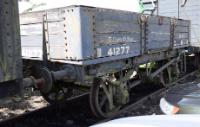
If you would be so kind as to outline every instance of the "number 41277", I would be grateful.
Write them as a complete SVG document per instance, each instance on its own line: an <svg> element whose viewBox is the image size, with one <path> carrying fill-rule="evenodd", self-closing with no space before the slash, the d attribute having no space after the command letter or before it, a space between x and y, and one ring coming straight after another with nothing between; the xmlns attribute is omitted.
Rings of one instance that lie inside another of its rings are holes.
<svg viewBox="0 0 200 127"><path fill-rule="evenodd" d="M117 47L113 47L108 49L108 54L109 56L113 56L122 55L129 54L130 50L130 46L119 46Z"/></svg>

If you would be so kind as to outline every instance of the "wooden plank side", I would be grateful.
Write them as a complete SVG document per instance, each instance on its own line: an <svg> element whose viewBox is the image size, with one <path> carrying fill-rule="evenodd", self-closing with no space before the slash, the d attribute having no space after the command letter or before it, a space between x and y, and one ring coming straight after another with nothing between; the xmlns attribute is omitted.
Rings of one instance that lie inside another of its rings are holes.
<svg viewBox="0 0 200 127"><path fill-rule="evenodd" d="M171 22L171 18L167 17L159 16L149 16L148 19L148 23L151 24L165 25L169 25Z"/></svg>
<svg viewBox="0 0 200 127"><path fill-rule="evenodd" d="M64 47L65 45L65 39L63 34L49 34L49 40L50 46L59 45Z"/></svg>
<svg viewBox="0 0 200 127"><path fill-rule="evenodd" d="M155 51L153 50L157 51L165 49L168 49L170 46L170 40L162 40L162 42L159 40L155 39L153 40L152 38L151 43L150 41L147 45L147 50L150 51Z"/></svg>
<svg viewBox="0 0 200 127"><path fill-rule="evenodd" d="M119 10L115 11L117 10L103 9L97 8L95 12L95 17L96 21L100 21L109 20L114 21L125 22L137 24L138 22L138 18L139 18L137 13L130 12L126 11L121 11Z"/></svg>
<svg viewBox="0 0 200 127"><path fill-rule="evenodd" d="M94 39L95 43L96 46L103 45L122 44L124 44L132 42L139 43L140 41L140 25L138 21L139 15L139 14L134 13L125 11L104 9L96 9L94 14L95 16L95 23L94 27L95 31Z"/></svg>
<svg viewBox="0 0 200 127"><path fill-rule="evenodd" d="M155 16L151 16L153 17L149 17L147 21L147 31L148 29L146 36L146 50L152 50L150 51L159 50L157 51L161 50L166 49L170 47L171 38L171 20L170 18ZM161 21L159 21L160 19L161 17Z"/></svg>
<svg viewBox="0 0 200 127"><path fill-rule="evenodd" d="M22 49L22 57L31 59L32 58L37 58L42 59L43 56L41 55L43 55L42 48L41 46L35 46L31 45L33 46L23 46Z"/></svg>
<svg viewBox="0 0 200 127"><path fill-rule="evenodd" d="M149 23L147 27L148 33L151 33L164 34L170 34L170 24L166 25L151 24L150 25Z"/></svg>
<svg viewBox="0 0 200 127"><path fill-rule="evenodd" d="M27 36L21 36L22 46L22 47L31 46L38 46L42 47L43 37L42 35L29 35Z"/></svg>
<svg viewBox="0 0 200 127"><path fill-rule="evenodd" d="M124 32L132 32L130 33L136 32L136 33L140 32L140 26L137 22L137 24L135 24L131 22L124 22L116 21L108 20L104 20L102 21L95 21L95 32L98 33L109 33Z"/></svg>
<svg viewBox="0 0 200 127"><path fill-rule="evenodd" d="M65 60L66 58L66 57L64 53L65 51L65 47L62 45L52 45L50 51L50 59L58 59L59 60L60 59Z"/></svg>
<svg viewBox="0 0 200 127"><path fill-rule="evenodd" d="M21 25L20 26L21 32L21 36L36 35L41 35L42 34L43 24L41 23L37 23L35 24Z"/></svg>
<svg viewBox="0 0 200 127"><path fill-rule="evenodd" d="M189 31L189 26L184 27L186 26L176 26L175 29L175 33L188 33Z"/></svg>
<svg viewBox="0 0 200 127"><path fill-rule="evenodd" d="M174 37L175 39L178 38L182 38L189 39L189 32L185 33L186 32L182 33L175 33Z"/></svg>
<svg viewBox="0 0 200 127"><path fill-rule="evenodd" d="M140 40L140 33L123 33L125 34L121 33L116 33L114 34L99 34L95 36L95 39L96 45L104 45L115 44L124 43L135 42L139 42Z"/></svg>
<svg viewBox="0 0 200 127"><path fill-rule="evenodd" d="M41 35L43 32L43 23L37 23L33 24L21 25L21 34L22 36L27 35L25 36L32 35ZM65 23L61 22L49 22L48 25L48 33L53 35L54 34L63 34L64 32L63 33L64 29L64 25L63 24Z"/></svg>
<svg viewBox="0 0 200 127"><path fill-rule="evenodd" d="M186 20L187 21L183 20L179 20L179 18L176 22L174 33L174 37L173 44L174 48L183 47L183 46L187 46L189 45L191 40L190 39L190 21Z"/></svg>
<svg viewBox="0 0 200 127"><path fill-rule="evenodd" d="M189 27L191 23L190 20L185 20L179 19L175 19L175 22L176 26L180 26L183 27L181 26Z"/></svg>
<svg viewBox="0 0 200 127"><path fill-rule="evenodd" d="M67 8L57 8L59 9L54 9L43 11L32 12L28 13L20 14L20 22L21 26L23 24L29 24L42 23L43 21L44 14L45 15L47 15L48 21L62 21L64 20L65 10Z"/></svg>
<svg viewBox="0 0 200 127"><path fill-rule="evenodd" d="M43 21L43 17L46 13L43 11L39 12L29 13L20 14L20 23L21 25L28 24L42 23Z"/></svg>

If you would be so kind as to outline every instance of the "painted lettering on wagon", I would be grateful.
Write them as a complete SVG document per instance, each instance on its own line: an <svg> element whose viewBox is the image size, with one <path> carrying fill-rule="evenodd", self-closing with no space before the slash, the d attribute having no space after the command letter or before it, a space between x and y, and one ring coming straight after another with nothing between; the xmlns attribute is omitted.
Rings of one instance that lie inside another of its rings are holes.
<svg viewBox="0 0 200 127"><path fill-rule="evenodd" d="M120 55L129 54L130 50L130 46L119 46L110 48L109 49L107 54L110 56L115 56Z"/></svg>
<svg viewBox="0 0 200 127"><path fill-rule="evenodd" d="M108 38L111 40L113 41L111 42L136 42L136 41L133 37L127 36L120 37L114 36Z"/></svg>
<svg viewBox="0 0 200 127"><path fill-rule="evenodd" d="M103 47L101 47L97 48L97 57L114 56L123 55L129 54L131 50L130 45L121 45L115 46L117 45L110 47L107 48Z"/></svg>

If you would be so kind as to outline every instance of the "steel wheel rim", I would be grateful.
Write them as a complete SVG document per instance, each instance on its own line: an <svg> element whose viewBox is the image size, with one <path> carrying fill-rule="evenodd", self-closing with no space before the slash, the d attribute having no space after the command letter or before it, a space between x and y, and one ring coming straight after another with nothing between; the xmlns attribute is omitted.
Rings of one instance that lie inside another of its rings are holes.
<svg viewBox="0 0 200 127"><path fill-rule="evenodd" d="M106 84L104 82L100 81L98 83L93 85L91 89L90 100L90 105L92 110L95 115L95 116L105 118L109 117L117 113L117 111L122 107L120 106L116 106L114 102L114 98L112 94L113 100L113 102L109 101L109 100L107 96L104 92L105 92L105 88ZM107 85L111 90L112 85ZM111 104L112 103L114 104Z"/></svg>

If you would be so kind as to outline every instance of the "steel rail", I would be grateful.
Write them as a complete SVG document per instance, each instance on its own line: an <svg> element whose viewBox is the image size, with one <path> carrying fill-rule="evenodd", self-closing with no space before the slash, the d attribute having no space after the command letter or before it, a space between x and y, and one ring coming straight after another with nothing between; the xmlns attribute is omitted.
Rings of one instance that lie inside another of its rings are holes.
<svg viewBox="0 0 200 127"><path fill-rule="evenodd" d="M132 110L136 109L149 99L151 99L156 98L156 97L170 88L177 87L175 86L182 84L180 83L179 82L188 78L188 77L193 75L197 73L200 70L196 70L192 72L188 74L187 74L184 76L171 83L170 83L166 85L170 87L165 87L158 90L152 93L151 93L148 95L129 105L125 107L117 113L112 116L109 118L103 120L99 122L98 121L98 125L100 123L106 122L118 117L118 116L127 113L125 112L130 112L130 110Z"/></svg>

